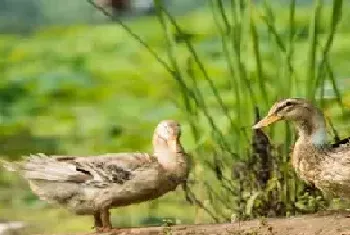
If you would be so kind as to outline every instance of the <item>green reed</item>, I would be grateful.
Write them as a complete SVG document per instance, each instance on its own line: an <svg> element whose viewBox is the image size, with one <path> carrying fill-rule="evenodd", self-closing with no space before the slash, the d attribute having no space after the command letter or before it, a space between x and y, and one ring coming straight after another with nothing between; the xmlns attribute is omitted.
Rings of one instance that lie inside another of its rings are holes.
<svg viewBox="0 0 350 235"><path fill-rule="evenodd" d="M334 91L336 102L342 107L342 98L336 83L329 55L331 51L338 24L341 20L343 5L343 0L333 0L331 8L328 31L320 32L321 17L326 7L322 0L314 0L306 37L297 26L298 8L295 0L289 0L288 9L275 6L273 1L264 0L259 5L250 0L208 0L208 4L216 29L216 38L221 44L221 56L225 62L228 75L221 78L214 77L209 71L211 61L202 54L195 41L186 36L183 23L174 16L162 5L162 1L155 0L157 18L162 28L166 45L166 59L162 57L124 23L102 8L95 5L93 1L87 0L106 15L111 17L135 39L140 42L169 73L178 85L183 104L183 111L190 125L194 140L199 145L194 149L195 164L203 166L206 170L204 175L199 176L194 173L196 184L192 186L194 201L197 206L205 209L216 221L229 220L232 214L237 214L241 217L272 216L311 212L323 205L324 201L316 189L309 190L297 177L289 165L289 153L294 137L289 124L271 128L269 135L274 143L283 143L282 146L268 143L262 144L268 164L261 162L261 152L255 150L254 138L265 138L254 133L252 138L251 126L254 122L254 107L258 107L262 114L266 113L270 105L277 99L292 96L301 96L323 104L325 83L328 79ZM306 58L295 58L301 42L306 48ZM259 180L261 171L267 171L270 178L262 184ZM185 48L189 56L184 64L179 48ZM279 22L281 10L287 13L286 24ZM208 129L210 134L210 140L202 141L201 136ZM175 34L183 38L183 42L176 42ZM218 82L227 84L225 88L218 86ZM204 205L203 200L210 200L210 205ZM205 186L206 190L199 189L198 184ZM304 61L303 66L297 65L300 60ZM283 131L276 132L277 127Z"/></svg>

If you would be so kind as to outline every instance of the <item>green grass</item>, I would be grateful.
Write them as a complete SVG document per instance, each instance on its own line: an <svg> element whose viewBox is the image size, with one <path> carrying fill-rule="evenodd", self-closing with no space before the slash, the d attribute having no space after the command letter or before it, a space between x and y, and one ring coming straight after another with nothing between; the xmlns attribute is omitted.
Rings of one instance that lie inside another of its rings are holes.
<svg viewBox="0 0 350 235"><path fill-rule="evenodd" d="M349 27L347 23L350 13L347 9L348 3L344 2L342 20L339 14L341 1L334 1L334 6L326 5L304 8L295 6L292 0L287 8L268 1L258 6L246 1L232 0L228 6L219 1L211 1L207 8L174 18L158 4L158 17L145 17L126 23L128 27L142 39L157 56L158 60L143 46L117 25L110 24L94 26L83 25L43 28L28 36L0 35L0 91L1 119L0 128L6 141L0 141L3 150L1 154L14 159L21 155L42 150L47 153L89 155L107 152L136 151L150 151L152 130L159 120L171 118L179 120L183 124L182 139L185 149L193 155L196 164L190 176L195 182L192 188L198 198L222 221L237 213L239 196L229 190L236 190L238 182L231 179L232 167L238 160L245 160L250 156L251 142L251 126L254 120L254 107L258 106L263 115L276 99L288 96L297 96L314 98L332 120L342 138L348 135L347 119L350 105L348 55L350 51ZM0 218L24 220L30 222L32 231L49 233L89 231L93 218L75 216L65 210L38 202L24 182L11 174L1 173ZM191 206L184 201L183 193L179 191L167 195L157 201L114 210L112 218L114 226L138 226L154 221L152 217L178 219L185 223L212 222L210 216L196 206ZM284 200L290 207L296 197L300 198L299 204L314 203L315 199L303 194L303 186L287 165L289 147L293 139L292 130L288 125L278 124L267 132L275 145L284 145L275 157L284 160L278 168L286 181L271 179L270 188L278 192L279 200ZM244 211L250 216L256 216L258 205L267 196L250 185L244 184ZM213 165L218 164L229 183L220 181L214 171L208 167L208 162Z"/></svg>

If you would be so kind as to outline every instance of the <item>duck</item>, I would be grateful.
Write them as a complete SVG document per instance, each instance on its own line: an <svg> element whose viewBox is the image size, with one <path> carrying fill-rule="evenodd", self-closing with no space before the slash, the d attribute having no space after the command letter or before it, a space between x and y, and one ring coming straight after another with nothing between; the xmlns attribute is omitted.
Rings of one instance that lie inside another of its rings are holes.
<svg viewBox="0 0 350 235"><path fill-rule="evenodd" d="M298 136L291 153L291 163L297 174L301 179L321 190L325 197L329 199L336 198L347 200L350 196L350 146L347 141L340 142L335 144L330 144L327 140L326 124L325 117L322 111L306 99L300 98L286 98L277 102L271 107L266 116L253 126L253 129L260 129L282 120L289 121L293 123L297 130Z"/></svg>
<svg viewBox="0 0 350 235"><path fill-rule="evenodd" d="M95 156L49 156L40 153L28 156L20 162L1 161L7 170L20 172L29 183L31 190L42 200L52 203L56 203L74 212L78 215L94 215L94 227L97 232L109 232L112 228L110 213L110 209L155 199L167 193L176 189L178 185L186 183L189 173L189 166L185 152L180 141L181 127L177 121L171 120L162 120L155 129L153 136L153 153L132 152L128 153L112 153Z"/></svg>

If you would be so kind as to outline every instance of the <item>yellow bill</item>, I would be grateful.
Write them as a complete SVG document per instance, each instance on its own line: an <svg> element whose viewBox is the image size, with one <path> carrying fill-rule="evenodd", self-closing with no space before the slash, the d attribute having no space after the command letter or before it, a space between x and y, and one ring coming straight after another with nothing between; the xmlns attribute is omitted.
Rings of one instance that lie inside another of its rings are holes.
<svg viewBox="0 0 350 235"><path fill-rule="evenodd" d="M281 120L281 117L273 114L268 116L267 116L261 120L251 128L255 129L259 129L267 126L279 120Z"/></svg>

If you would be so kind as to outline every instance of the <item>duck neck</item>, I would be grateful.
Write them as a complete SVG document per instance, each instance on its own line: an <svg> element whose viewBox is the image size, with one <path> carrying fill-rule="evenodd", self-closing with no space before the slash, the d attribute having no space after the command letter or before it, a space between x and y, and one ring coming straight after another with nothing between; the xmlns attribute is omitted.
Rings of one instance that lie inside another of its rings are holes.
<svg viewBox="0 0 350 235"><path fill-rule="evenodd" d="M159 163L166 169L170 171L175 170L182 161L183 153L183 149L178 139L175 139L166 141L162 139L158 139L154 142L153 146L154 150L154 154L157 158Z"/></svg>
<svg viewBox="0 0 350 235"><path fill-rule="evenodd" d="M301 144L299 143L311 144L316 147L322 147L327 145L327 140L326 127L324 117L321 113L317 111L317 112L308 119L304 119L296 121L296 126L298 131L299 137L297 143Z"/></svg>

